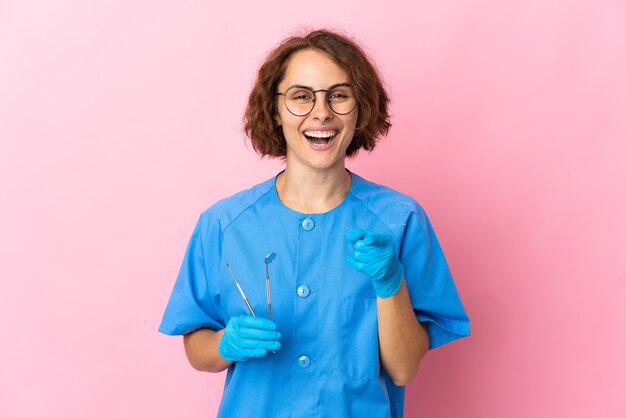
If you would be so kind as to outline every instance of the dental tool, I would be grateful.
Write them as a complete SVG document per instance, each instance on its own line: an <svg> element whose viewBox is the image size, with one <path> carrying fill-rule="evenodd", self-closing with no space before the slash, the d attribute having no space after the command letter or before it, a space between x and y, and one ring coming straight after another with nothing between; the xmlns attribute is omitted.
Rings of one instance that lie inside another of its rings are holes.
<svg viewBox="0 0 626 418"><path fill-rule="evenodd" d="M226 265L241 295L249 310L251 314L251 315L256 317L256 315L252 307L243 290L235 276L232 271L228 263L226 263ZM271 315L270 313L270 317L271 319Z"/></svg>
<svg viewBox="0 0 626 418"><path fill-rule="evenodd" d="M271 252L264 259L265 263L266 275L266 285L267 301L268 307L269 319L272 320L272 310L271 295L270 284L269 267L268 269L269 264L273 262L276 257L276 252Z"/></svg>

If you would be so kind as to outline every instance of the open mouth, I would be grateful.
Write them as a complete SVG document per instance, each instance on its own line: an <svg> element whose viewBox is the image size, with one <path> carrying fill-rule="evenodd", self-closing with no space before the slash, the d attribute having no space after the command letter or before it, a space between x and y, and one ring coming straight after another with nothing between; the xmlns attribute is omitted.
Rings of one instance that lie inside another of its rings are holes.
<svg viewBox="0 0 626 418"><path fill-rule="evenodd" d="M319 131L305 131L304 135L306 138L312 145L320 147L324 146L328 144L337 136L338 132L337 130L329 130Z"/></svg>

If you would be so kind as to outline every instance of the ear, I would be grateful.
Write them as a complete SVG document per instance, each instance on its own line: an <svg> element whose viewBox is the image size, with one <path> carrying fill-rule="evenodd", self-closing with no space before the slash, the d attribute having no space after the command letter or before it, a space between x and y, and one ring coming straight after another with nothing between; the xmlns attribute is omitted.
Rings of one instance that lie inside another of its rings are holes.
<svg viewBox="0 0 626 418"><path fill-rule="evenodd" d="M274 117L275 121L275 122L278 127L282 126L282 119L281 121L280 115L276 114L275 119Z"/></svg>

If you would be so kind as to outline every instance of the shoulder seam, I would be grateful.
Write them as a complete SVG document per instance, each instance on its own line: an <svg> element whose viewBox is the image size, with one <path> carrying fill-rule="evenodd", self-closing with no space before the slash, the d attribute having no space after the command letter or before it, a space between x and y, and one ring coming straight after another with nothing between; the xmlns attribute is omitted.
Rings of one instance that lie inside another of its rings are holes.
<svg viewBox="0 0 626 418"><path fill-rule="evenodd" d="M392 234L393 236L393 232L386 221L385 221L380 217L378 213L371 209L369 205L359 196L355 193L351 193L356 199L360 201L365 208L371 213L384 225L388 232Z"/></svg>
<svg viewBox="0 0 626 418"><path fill-rule="evenodd" d="M227 224L223 226L222 231L223 232L237 219L247 210L252 206L260 199L272 190L273 187L269 187L266 191L262 193L255 199L240 210L239 211L236 216L229 220Z"/></svg>

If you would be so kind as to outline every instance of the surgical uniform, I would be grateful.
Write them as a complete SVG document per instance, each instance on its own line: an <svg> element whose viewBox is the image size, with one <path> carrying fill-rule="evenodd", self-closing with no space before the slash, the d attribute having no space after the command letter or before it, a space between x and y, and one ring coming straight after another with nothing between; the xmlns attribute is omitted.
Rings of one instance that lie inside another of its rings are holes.
<svg viewBox="0 0 626 418"><path fill-rule="evenodd" d="M435 234L423 209L410 197L350 173L352 177L351 189L341 205L323 214L304 214L288 208L279 200L274 178L216 203L202 214L193 232L159 330L168 335L184 335L200 328L223 329L230 317L250 314L226 266L228 262L258 317L268 318L264 257L273 251L278 255L270 266L273 320L282 336L281 349L262 358L233 363L228 369L218 417L263 417L272 418L335 417L403 417L404 388L396 386L380 364L377 329L376 293L369 277L351 268L344 259L352 248L344 238L347 232L359 228L393 235L415 315L428 328L431 349L469 334L469 322Z"/></svg>

